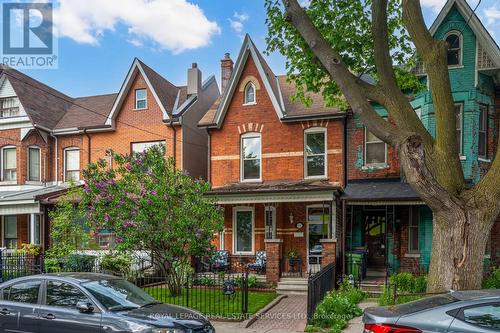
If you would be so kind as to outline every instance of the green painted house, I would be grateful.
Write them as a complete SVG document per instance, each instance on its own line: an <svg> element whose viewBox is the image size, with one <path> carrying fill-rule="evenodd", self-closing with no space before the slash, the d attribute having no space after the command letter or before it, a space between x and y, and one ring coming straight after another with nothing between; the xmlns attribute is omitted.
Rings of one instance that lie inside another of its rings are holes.
<svg viewBox="0 0 500 333"><path fill-rule="evenodd" d="M429 268L432 238L432 212L404 180L395 150L368 132L356 117L350 117L347 127L347 163L348 181L343 198L344 222L342 251L344 270L356 273L356 262L362 257L368 269L367 278L381 279L387 272L408 271L415 273L425 273ZM460 156L465 176L472 184L477 182L488 170L496 150L500 96L500 50L498 46L465 0L448 0L429 30L433 36L448 42L448 57L449 71L457 119L457 134L460 144ZM411 103L422 122L431 134L435 135L435 122L432 92L426 89L414 96ZM492 237L490 251L486 255L498 264L500 260L500 241ZM415 70L422 83L427 86L426 69L419 65ZM387 111L379 107L374 107L378 113L385 116ZM500 233L500 221L496 224L493 234Z"/></svg>

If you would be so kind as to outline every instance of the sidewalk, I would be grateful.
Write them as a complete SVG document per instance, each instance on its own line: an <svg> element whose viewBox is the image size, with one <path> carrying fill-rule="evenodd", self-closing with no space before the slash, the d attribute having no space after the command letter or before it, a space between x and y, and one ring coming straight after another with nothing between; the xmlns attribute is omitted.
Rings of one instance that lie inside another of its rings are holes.
<svg viewBox="0 0 500 333"><path fill-rule="evenodd" d="M363 332L364 328L364 326L362 322L362 316L358 317L356 317L352 319L348 322L348 327L341 332L345 333L358 333ZM377 302L369 301L367 302L361 302L361 303L357 305L363 310L369 307L378 306Z"/></svg>

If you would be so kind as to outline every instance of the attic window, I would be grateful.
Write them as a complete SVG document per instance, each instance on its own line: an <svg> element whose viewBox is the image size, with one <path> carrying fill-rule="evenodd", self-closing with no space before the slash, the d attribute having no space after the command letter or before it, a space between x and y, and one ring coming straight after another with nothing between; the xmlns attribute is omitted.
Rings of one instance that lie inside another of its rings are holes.
<svg viewBox="0 0 500 333"><path fill-rule="evenodd" d="M19 114L19 103L17 98L15 97L8 97L10 98L6 98L0 99L0 118L5 118L18 116Z"/></svg>
<svg viewBox="0 0 500 333"><path fill-rule="evenodd" d="M256 102L255 93L255 87L253 83L249 82L245 87L244 92L244 105L253 104L257 103Z"/></svg>
<svg viewBox="0 0 500 333"><path fill-rule="evenodd" d="M449 66L460 66L461 64L461 46L462 42L459 33L455 32L451 32L453 33L448 34L446 38L446 41L448 45L447 57L447 61Z"/></svg>
<svg viewBox="0 0 500 333"><path fill-rule="evenodd" d="M135 92L135 109L137 110L146 109L147 107L147 96L146 89L137 89Z"/></svg>

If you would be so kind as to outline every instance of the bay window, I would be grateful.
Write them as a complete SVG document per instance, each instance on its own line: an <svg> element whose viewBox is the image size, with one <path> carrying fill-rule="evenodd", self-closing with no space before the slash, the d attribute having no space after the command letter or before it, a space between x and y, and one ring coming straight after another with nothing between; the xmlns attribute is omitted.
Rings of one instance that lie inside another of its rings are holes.
<svg viewBox="0 0 500 333"><path fill-rule="evenodd" d="M261 138L260 133L247 133L242 136L241 141L241 181L259 181L261 178Z"/></svg>
<svg viewBox="0 0 500 333"><path fill-rule="evenodd" d="M326 171L327 161L326 136L326 129L310 129L305 132L305 177L326 177L327 173Z"/></svg>

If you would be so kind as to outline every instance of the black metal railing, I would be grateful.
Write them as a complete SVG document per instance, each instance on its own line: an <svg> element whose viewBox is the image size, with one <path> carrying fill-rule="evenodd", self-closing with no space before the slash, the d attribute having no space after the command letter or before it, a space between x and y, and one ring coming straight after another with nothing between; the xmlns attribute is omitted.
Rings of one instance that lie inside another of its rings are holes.
<svg viewBox="0 0 500 333"><path fill-rule="evenodd" d="M318 273L309 276L308 281L307 309L307 319L310 324L317 306L323 299L327 293L335 288L335 263L330 263L319 271Z"/></svg>
<svg viewBox="0 0 500 333"><path fill-rule="evenodd" d="M25 253L20 253L9 251L0 251L0 282L2 282L19 277L43 273L44 270L43 259L41 256L37 256Z"/></svg>

